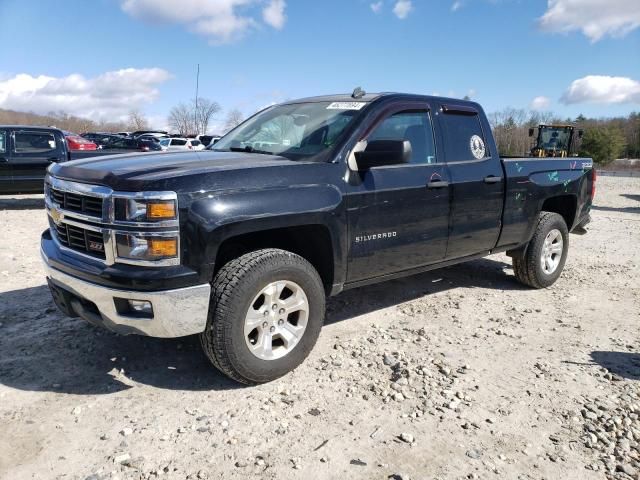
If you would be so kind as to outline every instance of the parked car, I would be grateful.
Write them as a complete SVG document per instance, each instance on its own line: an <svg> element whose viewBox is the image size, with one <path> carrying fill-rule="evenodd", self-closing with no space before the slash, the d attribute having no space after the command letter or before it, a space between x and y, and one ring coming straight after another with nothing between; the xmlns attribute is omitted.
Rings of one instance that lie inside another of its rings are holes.
<svg viewBox="0 0 640 480"><path fill-rule="evenodd" d="M117 150L140 151L146 152L153 151L161 151L162 149L159 143L147 138L133 138L128 137L124 138L116 138L104 145L103 150Z"/></svg>
<svg viewBox="0 0 640 480"><path fill-rule="evenodd" d="M224 136L212 151L129 157L125 163L113 157L50 166L47 182L46 206L50 228L42 234L41 249L53 298L62 312L121 333L171 337L199 334L204 351L214 366L238 382L253 384L274 380L298 366L312 350L324 322L325 297L353 288L476 259L500 251L512 256L516 280L532 288L546 288L558 280L568 256L569 232L585 233L595 190L596 175L591 158L500 158L484 109L475 102L430 96L355 92L351 95L329 96L298 100L267 108ZM65 208L65 198L85 200Z"/></svg>
<svg viewBox="0 0 640 480"><path fill-rule="evenodd" d="M200 141L195 139L181 138L165 138L161 139L159 143L163 150L167 151L192 150L203 150L204 148Z"/></svg>
<svg viewBox="0 0 640 480"><path fill-rule="evenodd" d="M198 135L194 138L198 139L203 145L205 149L206 148L221 138L220 136L212 135Z"/></svg>
<svg viewBox="0 0 640 480"><path fill-rule="evenodd" d="M116 134L109 133L91 132L87 132L80 135L84 138L96 144L99 149L103 147L113 140L121 138L121 136Z"/></svg>
<svg viewBox="0 0 640 480"><path fill-rule="evenodd" d="M65 137L69 150L88 151L92 151L97 149L97 144L77 134L70 132L64 132Z"/></svg>
<svg viewBox="0 0 640 480"><path fill-rule="evenodd" d="M138 131L132 132L129 136L134 137L132 138L137 138L142 135L147 134L151 134L154 136L167 136L169 132L157 130L140 130Z"/></svg>

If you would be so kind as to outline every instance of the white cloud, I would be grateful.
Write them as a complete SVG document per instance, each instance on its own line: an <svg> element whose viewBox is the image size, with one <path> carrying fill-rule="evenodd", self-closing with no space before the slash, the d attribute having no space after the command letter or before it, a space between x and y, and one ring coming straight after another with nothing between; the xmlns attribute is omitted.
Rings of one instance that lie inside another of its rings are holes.
<svg viewBox="0 0 640 480"><path fill-rule="evenodd" d="M183 24L190 31L208 38L211 44L220 44L233 42L241 38L251 30L259 26L253 7L266 4L265 0L180 0L179 5L173 0L120 0L122 10L134 17L145 21ZM277 29L281 29L284 25L286 18L284 12L286 4L283 0L269 0L268 4L262 10L263 22Z"/></svg>
<svg viewBox="0 0 640 480"><path fill-rule="evenodd" d="M453 3L451 7L451 11L455 12L456 11L463 7L464 4L463 1L459 0Z"/></svg>
<svg viewBox="0 0 640 480"><path fill-rule="evenodd" d="M413 9L412 0L399 0L394 4L393 12L399 19L403 19L407 18L409 14Z"/></svg>
<svg viewBox="0 0 640 480"><path fill-rule="evenodd" d="M111 120L126 115L132 108L139 108L154 101L159 96L158 85L168 80L171 76L168 71L158 68L150 68L140 69L129 68L104 73L94 78L87 78L79 74L74 74L64 77L53 77L42 75L36 77L23 73L0 81L0 108L19 110L44 114L53 111L62 111L75 115L97 119Z"/></svg>
<svg viewBox="0 0 640 480"><path fill-rule="evenodd" d="M618 77L608 76L590 75L573 81L560 100L565 104L588 103L620 104L627 103L640 103L640 82L627 77Z"/></svg>
<svg viewBox="0 0 640 480"><path fill-rule="evenodd" d="M269 4L263 9L263 21L274 28L279 30L283 28L286 21L286 16L284 12L286 5L285 0L271 0Z"/></svg>
<svg viewBox="0 0 640 480"><path fill-rule="evenodd" d="M536 96L531 102L530 107L532 110L541 111L548 109L550 105L551 101L548 97L544 96Z"/></svg>
<svg viewBox="0 0 640 480"><path fill-rule="evenodd" d="M375 2L370 4L370 7L373 12L377 14L378 12L379 14L382 9L383 5L383 1L380 0L380 1Z"/></svg>
<svg viewBox="0 0 640 480"><path fill-rule="evenodd" d="M556 33L566 33L574 31L580 31L592 41L596 42L607 35L620 38L640 26L640 0L548 0L548 7L546 12L539 20L540 25L544 30Z"/></svg>

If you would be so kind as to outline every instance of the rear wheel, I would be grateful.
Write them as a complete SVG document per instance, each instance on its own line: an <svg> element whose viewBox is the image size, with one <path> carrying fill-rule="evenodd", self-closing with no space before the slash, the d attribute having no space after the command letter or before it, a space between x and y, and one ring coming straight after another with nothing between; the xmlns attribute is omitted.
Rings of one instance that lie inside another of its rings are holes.
<svg viewBox="0 0 640 480"><path fill-rule="evenodd" d="M544 288L553 284L559 277L562 271L567 257L569 242L568 228L562 216L552 212L541 212L538 219L536 230L523 255L513 258L513 267L516 278L523 284L536 288Z"/></svg>
<svg viewBox="0 0 640 480"><path fill-rule="evenodd" d="M247 384L264 383L280 377L297 367L307 356L315 344L323 324L325 303L324 287L318 274L312 265L303 258L290 252L276 249L265 249L249 253L229 262L219 271L214 280L207 328L200 336L203 349L210 360L221 372L238 381Z"/></svg>

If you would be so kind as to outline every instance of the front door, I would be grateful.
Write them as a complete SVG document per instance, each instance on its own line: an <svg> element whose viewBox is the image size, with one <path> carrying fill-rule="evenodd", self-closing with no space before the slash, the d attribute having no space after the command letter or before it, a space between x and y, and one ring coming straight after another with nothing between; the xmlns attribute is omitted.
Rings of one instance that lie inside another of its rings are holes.
<svg viewBox="0 0 640 480"><path fill-rule="evenodd" d="M356 172L361 181L349 186L348 203L349 235L349 258L347 282L355 282L378 276L412 269L442 260L445 256L448 236L449 206L448 176L447 169L436 154L431 117L428 105L420 102L413 105L403 104L399 111L390 110L386 115L377 120L366 140L409 140L412 147L412 156L409 164L375 167L363 172Z"/></svg>
<svg viewBox="0 0 640 480"><path fill-rule="evenodd" d="M10 163L13 173L14 190L25 192L33 192L42 191L47 167L53 162L64 161L64 150L61 138L53 132L41 130L16 130L13 134L13 143Z"/></svg>

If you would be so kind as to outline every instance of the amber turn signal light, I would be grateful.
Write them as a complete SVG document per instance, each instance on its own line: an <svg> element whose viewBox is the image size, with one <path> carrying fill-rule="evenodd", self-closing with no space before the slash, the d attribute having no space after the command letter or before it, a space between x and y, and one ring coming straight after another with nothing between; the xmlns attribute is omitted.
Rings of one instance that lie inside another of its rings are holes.
<svg viewBox="0 0 640 480"><path fill-rule="evenodd" d="M149 201L146 205L147 218L151 220L164 219L172 219L176 218L176 213L175 202L172 201L166 202Z"/></svg>
<svg viewBox="0 0 640 480"><path fill-rule="evenodd" d="M152 257L177 257L177 238L165 239L157 239L153 238L148 240L148 246L149 252Z"/></svg>

